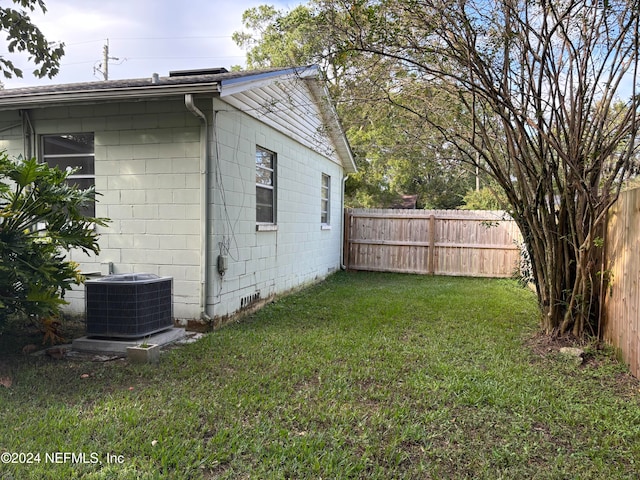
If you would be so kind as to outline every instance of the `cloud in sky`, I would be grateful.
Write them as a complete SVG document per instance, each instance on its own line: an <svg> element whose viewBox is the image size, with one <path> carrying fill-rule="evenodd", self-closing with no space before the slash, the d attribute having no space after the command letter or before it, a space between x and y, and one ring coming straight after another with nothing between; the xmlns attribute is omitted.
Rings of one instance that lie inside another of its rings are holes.
<svg viewBox="0 0 640 480"><path fill-rule="evenodd" d="M168 75L169 71L238 65L245 65L245 52L230 39L233 32L242 30L242 14L246 9L263 4L272 4L285 11L296 5L286 1L234 0L113 0L48 0L46 15L37 10L29 15L50 41L61 41L65 43L65 55L62 60L60 73L52 79L37 79L31 73L34 68L23 56L14 56L7 53L4 45L0 45L0 55L5 55L23 69L24 77L2 80L6 88L64 83L98 81L104 79L103 50L108 38L110 60L108 64L109 79L144 78L153 74Z"/></svg>

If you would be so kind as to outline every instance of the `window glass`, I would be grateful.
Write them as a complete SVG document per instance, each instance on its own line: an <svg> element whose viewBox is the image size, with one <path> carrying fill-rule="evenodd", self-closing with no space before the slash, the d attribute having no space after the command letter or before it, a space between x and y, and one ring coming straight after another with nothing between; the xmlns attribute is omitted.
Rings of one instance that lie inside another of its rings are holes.
<svg viewBox="0 0 640 480"><path fill-rule="evenodd" d="M330 220L330 215L329 217L330 209L330 176L325 174L322 175L321 194L321 223L329 225Z"/></svg>
<svg viewBox="0 0 640 480"><path fill-rule="evenodd" d="M62 170L69 168L78 170L73 174L68 177L68 182L73 185L77 185L80 189L86 189L95 186L95 164L94 133L83 133L81 134L47 135L42 136L42 161L52 167L56 166ZM95 203L85 208L84 214L90 216L95 216Z"/></svg>
<svg viewBox="0 0 640 480"><path fill-rule="evenodd" d="M76 155L89 154L93 155L94 151L94 138L93 134L75 134L71 135L49 135L43 136L43 147L45 152L49 155Z"/></svg>
<svg viewBox="0 0 640 480"><path fill-rule="evenodd" d="M276 156L273 152L257 147L256 152L256 222L261 223L276 223L275 212L275 178Z"/></svg>
<svg viewBox="0 0 640 480"><path fill-rule="evenodd" d="M52 167L56 166L63 170L67 168L80 168L75 174L82 175L94 175L94 156L87 156L85 157L50 157L46 158L46 163Z"/></svg>

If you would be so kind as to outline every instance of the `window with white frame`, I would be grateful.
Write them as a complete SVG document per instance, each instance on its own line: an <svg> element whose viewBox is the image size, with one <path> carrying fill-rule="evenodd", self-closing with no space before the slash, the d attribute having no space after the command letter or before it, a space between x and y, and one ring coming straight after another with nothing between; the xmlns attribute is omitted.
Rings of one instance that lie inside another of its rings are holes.
<svg viewBox="0 0 640 480"><path fill-rule="evenodd" d="M260 147L257 147L256 152L256 222L259 224L276 224L276 154Z"/></svg>
<svg viewBox="0 0 640 480"><path fill-rule="evenodd" d="M41 151L42 161L52 167L56 166L62 170L71 169L79 169L67 178L70 184L76 185L81 189L86 189L95 186L95 158L94 133L81 133L75 134L41 135ZM95 216L95 203L85 209L84 215Z"/></svg>
<svg viewBox="0 0 640 480"><path fill-rule="evenodd" d="M321 193L321 223L324 225L330 225L330 191L331 177L326 174L322 174Z"/></svg>

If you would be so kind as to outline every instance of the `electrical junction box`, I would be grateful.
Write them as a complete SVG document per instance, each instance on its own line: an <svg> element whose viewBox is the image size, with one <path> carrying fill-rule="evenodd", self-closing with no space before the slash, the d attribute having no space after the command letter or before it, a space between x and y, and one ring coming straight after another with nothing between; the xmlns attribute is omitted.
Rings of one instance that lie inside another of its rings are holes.
<svg viewBox="0 0 640 480"><path fill-rule="evenodd" d="M217 266L218 272L222 275L225 273L228 267L228 257L223 255L219 255L217 258Z"/></svg>

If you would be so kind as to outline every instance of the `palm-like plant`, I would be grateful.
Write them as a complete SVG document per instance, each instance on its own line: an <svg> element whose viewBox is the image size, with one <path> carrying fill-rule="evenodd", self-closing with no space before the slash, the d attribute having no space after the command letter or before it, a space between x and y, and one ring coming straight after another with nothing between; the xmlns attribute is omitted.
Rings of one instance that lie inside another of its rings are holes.
<svg viewBox="0 0 640 480"><path fill-rule="evenodd" d="M108 219L84 216L83 208L95 201L96 192L93 188L82 190L66 181L73 171L51 167L35 160L11 159L3 153L0 157L0 325L12 314L20 313L32 316L45 317L56 315L64 301L64 294L74 284L80 284L83 280L77 264L68 259L67 252L72 249L79 249L87 253L99 253L99 247L95 225L106 226Z"/></svg>

